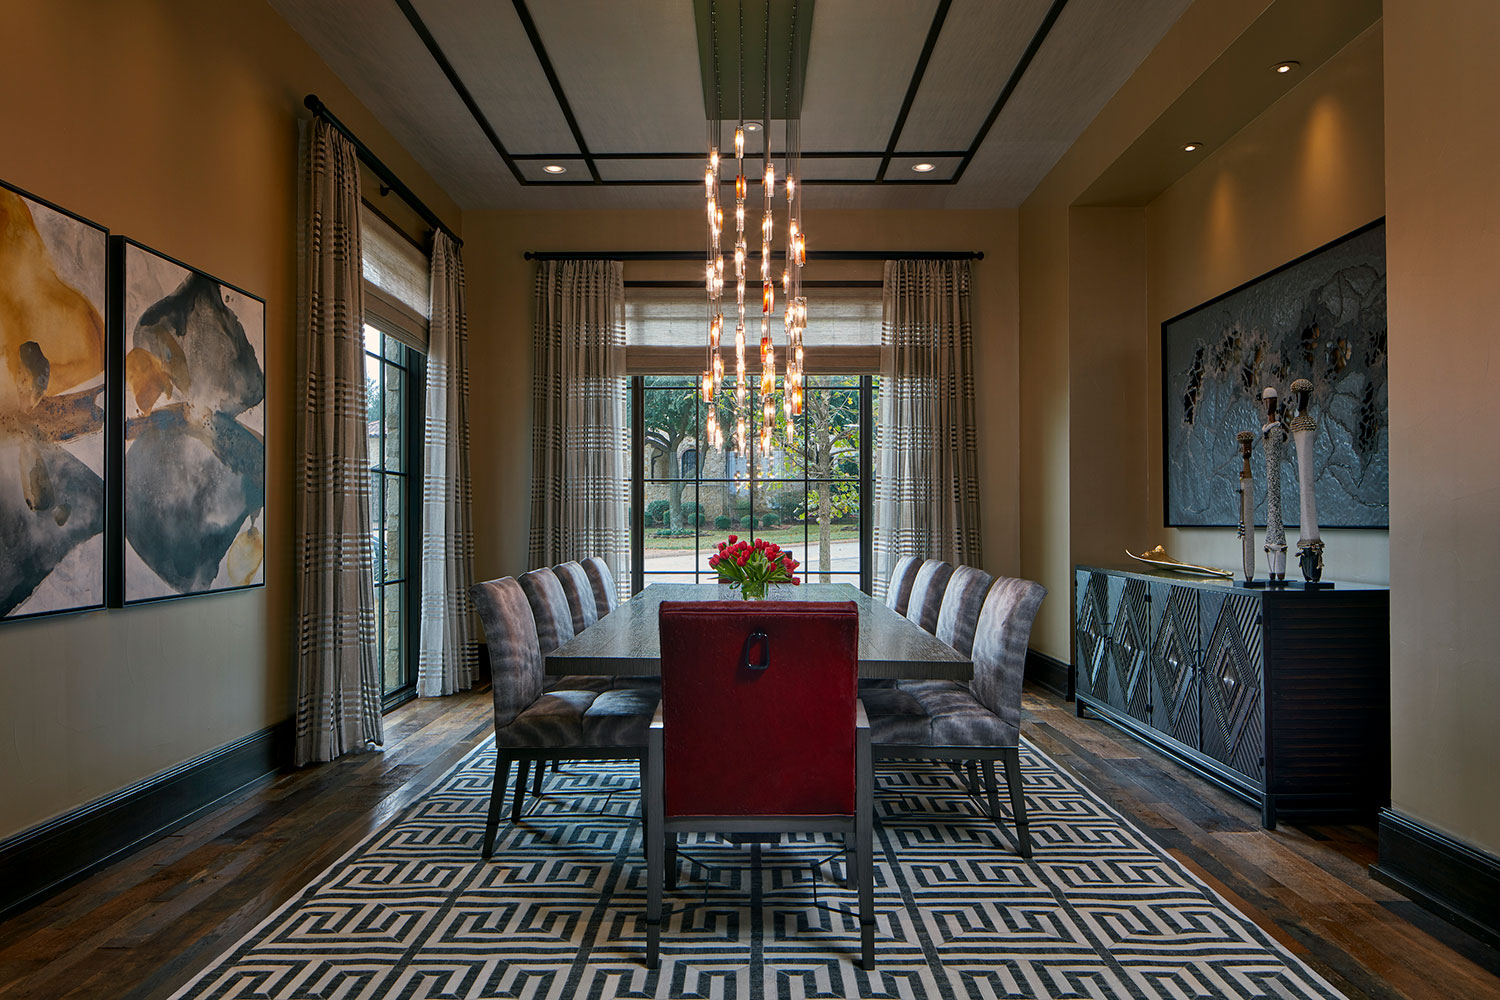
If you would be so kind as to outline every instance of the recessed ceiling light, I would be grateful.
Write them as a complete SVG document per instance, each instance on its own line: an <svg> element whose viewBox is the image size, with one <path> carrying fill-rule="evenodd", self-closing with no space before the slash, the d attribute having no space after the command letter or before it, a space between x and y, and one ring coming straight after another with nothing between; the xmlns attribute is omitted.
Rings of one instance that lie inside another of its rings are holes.
<svg viewBox="0 0 1500 1000"><path fill-rule="evenodd" d="M761 123L754 121L747 121L745 124L745 130L748 132L756 132L761 130Z"/></svg>
<svg viewBox="0 0 1500 1000"><path fill-rule="evenodd" d="M567 168L565 166L558 164L549 164L544 167L545 172L552 174L560 174L565 173Z"/></svg>
<svg viewBox="0 0 1500 1000"><path fill-rule="evenodd" d="M1275 64L1272 68L1275 73L1280 74L1285 74L1289 73L1300 66L1300 62L1295 60L1287 60Z"/></svg>
<svg viewBox="0 0 1500 1000"><path fill-rule="evenodd" d="M920 162L912 166L912 169L917 172L929 172L935 169L935 164L928 162Z"/></svg>
<svg viewBox="0 0 1500 1000"><path fill-rule="evenodd" d="M1204 145L1200 142L1192 141L1183 145L1183 150L1187 152L1193 152L1198 150Z"/></svg>

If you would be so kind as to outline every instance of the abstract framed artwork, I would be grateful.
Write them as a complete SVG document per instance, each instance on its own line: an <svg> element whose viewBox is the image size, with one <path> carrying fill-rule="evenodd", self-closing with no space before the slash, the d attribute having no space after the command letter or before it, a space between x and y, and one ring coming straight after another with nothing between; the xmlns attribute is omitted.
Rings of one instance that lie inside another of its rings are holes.
<svg viewBox="0 0 1500 1000"><path fill-rule="evenodd" d="M1288 402L1290 382L1305 377L1314 383L1311 411L1318 424L1314 476L1320 527L1389 528L1389 490L1385 224L1382 218L1162 324L1163 458L1166 527L1205 526L1231 527L1238 524L1238 431L1259 431L1264 420L1260 393L1273 385ZM1281 468L1282 497L1298 496L1297 468L1291 451ZM1257 509L1263 510L1266 487L1258 455L1255 486ZM1299 521L1296 499L1283 503L1283 517L1289 528Z"/></svg>
<svg viewBox="0 0 1500 1000"><path fill-rule="evenodd" d="M263 586L265 483L265 305L262 299L133 241L115 236L112 241L119 337L115 366L119 371L123 445L119 451L118 603L129 604Z"/></svg>
<svg viewBox="0 0 1500 1000"><path fill-rule="evenodd" d="M101 608L106 599L107 335L105 318L109 289L107 229L0 181L0 622Z"/></svg>

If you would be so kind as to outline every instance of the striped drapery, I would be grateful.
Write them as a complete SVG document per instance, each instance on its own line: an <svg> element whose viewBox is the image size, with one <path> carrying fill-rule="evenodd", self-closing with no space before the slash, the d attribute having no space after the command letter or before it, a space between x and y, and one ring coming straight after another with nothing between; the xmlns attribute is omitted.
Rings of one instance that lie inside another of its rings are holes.
<svg viewBox="0 0 1500 1000"><path fill-rule="evenodd" d="M561 260L539 262L535 291L532 502L529 547L530 567L540 567L595 556L605 559L617 581L628 581L628 526L626 521L627 449L623 264L613 260Z"/></svg>
<svg viewBox="0 0 1500 1000"><path fill-rule="evenodd" d="M298 679L295 759L298 764L329 760L382 743L381 686L376 648L365 375L359 215L361 200L359 169L353 145L324 120L315 117L306 156L301 206L303 221L298 333L299 387L298 436L300 455L296 476L296 556L298 591Z"/></svg>
<svg viewBox="0 0 1500 1000"><path fill-rule="evenodd" d="M420 640L417 689L420 696L444 695L472 688L477 659L468 589L474 581L468 410L469 387L464 267L459 246L444 232L435 233L431 267L431 309L426 376L426 422L424 438Z"/></svg>
<svg viewBox="0 0 1500 1000"><path fill-rule="evenodd" d="M968 260L890 260L885 263L883 287L882 364L876 449L873 583L876 597L882 597L894 565L903 556L941 559L957 565L981 565L981 550L970 297L972 271Z"/></svg>

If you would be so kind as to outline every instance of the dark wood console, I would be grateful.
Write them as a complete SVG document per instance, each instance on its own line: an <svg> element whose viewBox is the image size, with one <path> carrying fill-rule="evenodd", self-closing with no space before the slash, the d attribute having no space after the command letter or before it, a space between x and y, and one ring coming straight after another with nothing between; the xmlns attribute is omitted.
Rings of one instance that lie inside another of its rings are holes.
<svg viewBox="0 0 1500 1000"><path fill-rule="evenodd" d="M1371 820L1389 800L1389 591L1383 587L1337 583L1332 589L1248 588L1234 582L1173 573L1079 566L1075 568L1074 681L1079 715L1088 710L1140 738L1223 787L1260 805L1264 827L1273 828L1279 820Z"/></svg>

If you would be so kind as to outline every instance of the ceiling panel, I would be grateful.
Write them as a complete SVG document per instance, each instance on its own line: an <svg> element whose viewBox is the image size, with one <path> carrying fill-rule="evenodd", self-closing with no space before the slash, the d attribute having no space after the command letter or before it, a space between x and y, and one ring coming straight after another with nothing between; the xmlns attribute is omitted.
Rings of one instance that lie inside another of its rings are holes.
<svg viewBox="0 0 1500 1000"><path fill-rule="evenodd" d="M312 47L427 172L463 207L492 201L498 192L515 189L514 179L396 5L388 0L270 0L273 6Z"/></svg>
<svg viewBox="0 0 1500 1000"><path fill-rule="evenodd" d="M881 160L873 158L842 158L820 157L803 159L802 164L803 179L811 181L820 181L833 179L844 180L874 180Z"/></svg>
<svg viewBox="0 0 1500 1000"><path fill-rule="evenodd" d="M496 0L410 0L491 125L510 153L578 153L579 151L511 2Z"/></svg>
<svg viewBox="0 0 1500 1000"><path fill-rule="evenodd" d="M886 179L894 181L910 181L933 182L945 181L952 177L962 160L960 156L940 157L928 156L896 155L891 159L885 175ZM925 171L916 171L915 166L929 163L933 169Z"/></svg>
<svg viewBox="0 0 1500 1000"><path fill-rule="evenodd" d="M817 0L814 10L803 105L802 134L803 150L846 151L884 151L926 38L937 4L936 0Z"/></svg>
<svg viewBox="0 0 1500 1000"><path fill-rule="evenodd" d="M1050 6L1051 0L954 0L914 101L897 148L904 151L968 149Z"/></svg>
<svg viewBox="0 0 1500 1000"><path fill-rule="evenodd" d="M530 0L528 7L541 40L591 152L687 152L706 147L706 115L691 0ZM510 9L507 0L489 0Z"/></svg>
<svg viewBox="0 0 1500 1000"><path fill-rule="evenodd" d="M550 157L544 160L528 160L518 161L518 167L525 178L530 181L552 183L592 183L593 179L586 161L581 158ZM547 171L546 166L558 166L563 168L562 172Z"/></svg>
<svg viewBox="0 0 1500 1000"><path fill-rule="evenodd" d="M698 185L695 189L700 202L703 198L702 185L706 168L706 157L694 157L690 159L610 159L595 161L602 180L662 180L695 181Z"/></svg>

